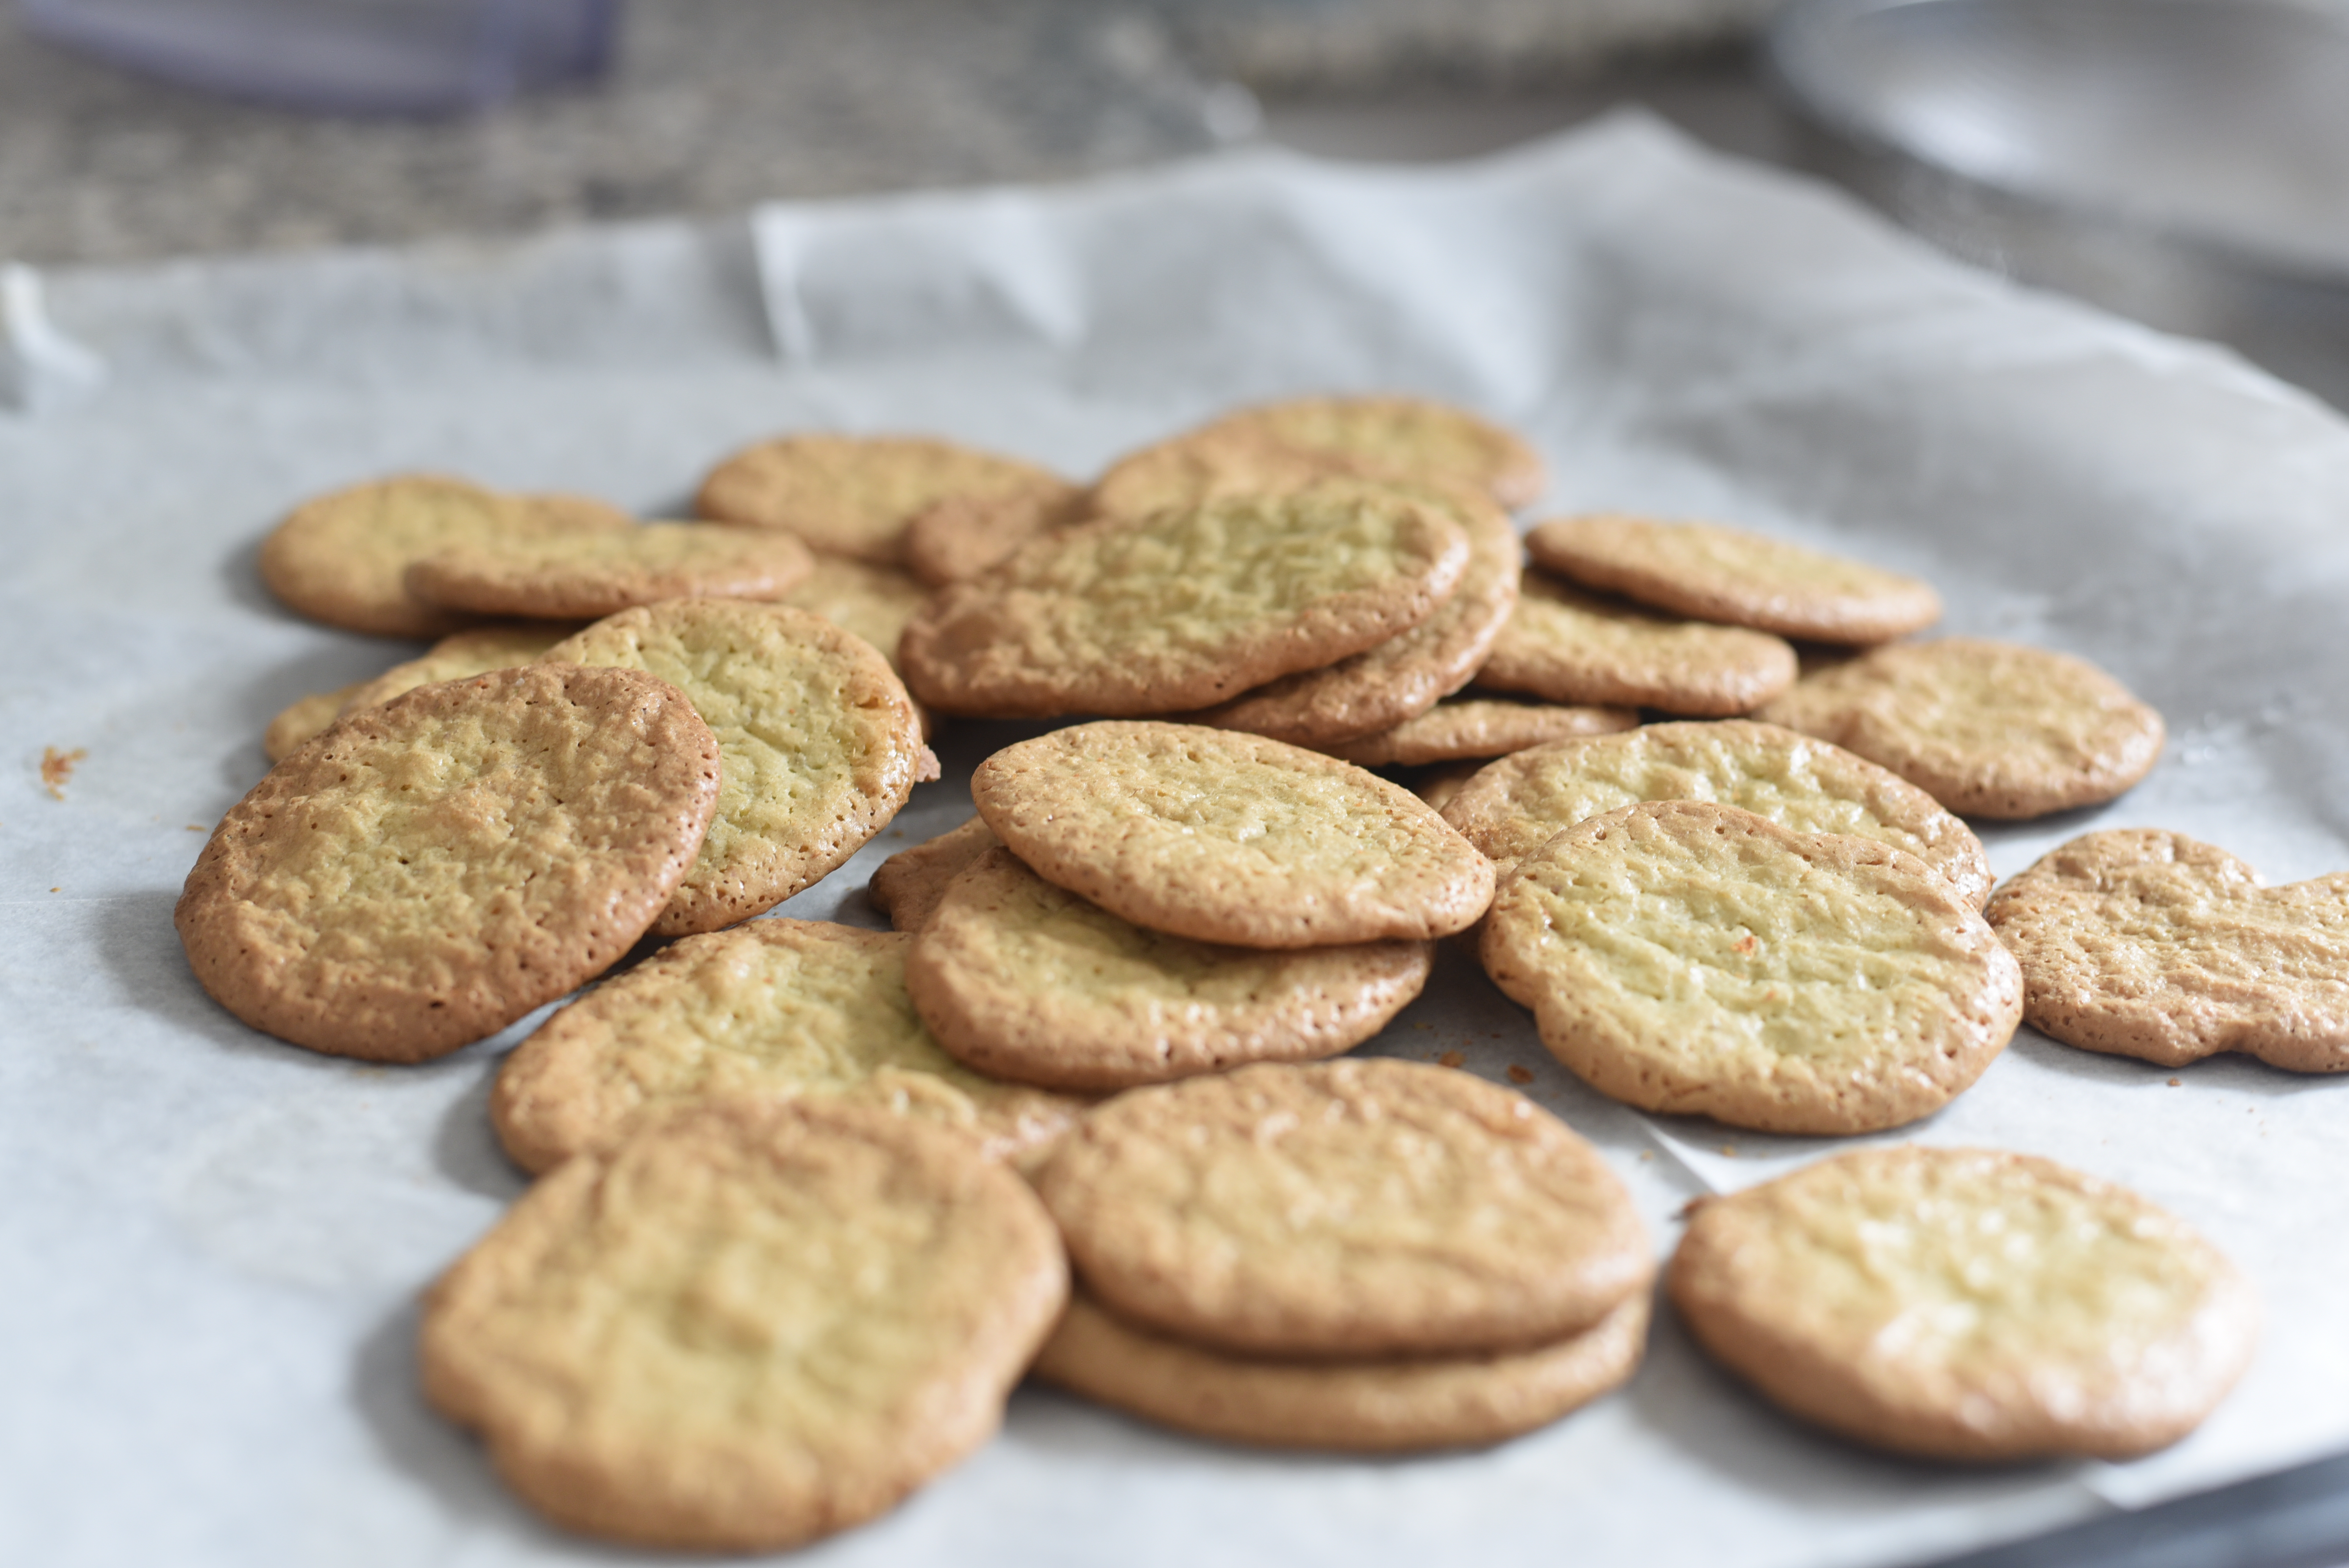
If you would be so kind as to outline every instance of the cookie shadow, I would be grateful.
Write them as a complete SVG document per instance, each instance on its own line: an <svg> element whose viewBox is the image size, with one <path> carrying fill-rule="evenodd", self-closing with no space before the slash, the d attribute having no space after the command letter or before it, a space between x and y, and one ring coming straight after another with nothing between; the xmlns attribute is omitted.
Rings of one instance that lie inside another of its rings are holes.
<svg viewBox="0 0 2349 1568"><path fill-rule="evenodd" d="M226 1051L246 1056L276 1055L296 1060L316 1059L309 1054L260 1033L239 1020L207 995L189 966L172 919L177 892L156 892L125 895L104 903L94 936L95 955L130 1006L194 1034Z"/></svg>
<svg viewBox="0 0 2349 1568"><path fill-rule="evenodd" d="M2119 1090L2161 1091L2172 1086L2226 1090L2267 1099L2286 1099L2329 1090L2344 1075L2292 1072L2238 1053L2220 1053L2178 1067L2167 1067L2129 1057L2092 1051L2061 1043L2027 1026L2018 1030L2008 1050L2039 1067L2074 1079Z"/></svg>
<svg viewBox="0 0 2349 1568"><path fill-rule="evenodd" d="M495 1083L506 1052L468 1047L468 1062L475 1070L475 1081L448 1107L433 1134L429 1158L436 1171L464 1191L510 1205L526 1191L533 1179L509 1159L496 1135L490 1111Z"/></svg>

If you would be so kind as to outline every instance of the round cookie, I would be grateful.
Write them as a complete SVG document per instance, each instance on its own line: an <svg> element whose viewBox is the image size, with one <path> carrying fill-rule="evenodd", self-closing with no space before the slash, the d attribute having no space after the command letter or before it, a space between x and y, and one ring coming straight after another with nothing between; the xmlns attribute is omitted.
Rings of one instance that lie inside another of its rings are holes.
<svg viewBox="0 0 2349 1568"><path fill-rule="evenodd" d="M1360 463L1334 454L1309 452L1281 443L1257 429L1235 428L1197 431L1130 453L1107 469L1085 495L1084 510L1092 516L1137 519L1169 510L1190 510L1217 500L1285 494L1334 477L1375 478Z"/></svg>
<svg viewBox="0 0 2349 1568"><path fill-rule="evenodd" d="M1566 827L1646 800L1706 800L1747 810L1795 831L1844 833L1878 841L1914 855L1945 877L1969 903L1980 908L1993 882L1980 839L1928 795L1891 772L1828 744L1769 724L1727 721L1658 724L1586 743L1571 741L1523 751L1487 767L1446 802L1444 817L1506 874L1516 862Z"/></svg>
<svg viewBox="0 0 2349 1568"><path fill-rule="evenodd" d="M867 887L867 901L879 912L890 917L893 928L901 933L917 933L925 926L954 878L990 850L1001 845L983 819L975 816L957 828L889 857L873 874Z"/></svg>
<svg viewBox="0 0 2349 1568"><path fill-rule="evenodd" d="M347 688L339 716L377 706L417 686L459 679L536 662L547 650L580 628L561 624L521 623L471 627L440 639L420 657L397 665L373 679Z"/></svg>
<svg viewBox="0 0 2349 1568"><path fill-rule="evenodd" d="M1914 633L1938 622L1943 610L1938 593L1920 580L1764 536L1708 523L1663 521L1617 515L1595 515L1542 522L1527 534L1526 545L1537 563L1576 582L1695 619L1751 627L1791 638L1847 645L1877 644Z"/></svg>
<svg viewBox="0 0 2349 1568"><path fill-rule="evenodd" d="M2024 984L2024 1019L2053 1038L2081 1047L2176 1068L2220 1052L2237 1051L2289 1071L2349 1072L2349 872L2267 889L2248 863L2176 832L2147 829L2101 831L2072 840L2000 887L1984 913L2020 964Z"/></svg>
<svg viewBox="0 0 2349 1568"><path fill-rule="evenodd" d="M267 726L263 736L263 750L271 763L277 763L329 726L344 709L345 703L367 683L353 683L334 691L311 693L283 708Z"/></svg>
<svg viewBox="0 0 2349 1568"><path fill-rule="evenodd" d="M1745 713L1786 690L1796 677L1796 655L1782 639L1750 629L1671 619L1585 593L1537 572L1523 575L1518 603L1475 680L1484 688L1525 692L1553 702L1646 707L1688 717L1727 717Z"/></svg>
<svg viewBox="0 0 2349 1568"><path fill-rule="evenodd" d="M1053 1226L1019 1180L951 1134L864 1107L736 1101L683 1110L652 1123L611 1153L574 1159L539 1182L429 1291L419 1345L425 1395L450 1418L481 1431L502 1476L533 1506L565 1528L647 1546L750 1553L792 1547L872 1519L978 1448L999 1427L1005 1398L1064 1305L1068 1275Z"/></svg>
<svg viewBox="0 0 2349 1568"><path fill-rule="evenodd" d="M1296 398L1244 409L1201 428L1199 437L1240 429L1313 455L1344 461L1398 479L1474 484L1509 510L1532 504L1547 487L1547 478L1539 456L1518 437L1468 411L1430 400L1397 396L1324 397Z"/></svg>
<svg viewBox="0 0 2349 1568"><path fill-rule="evenodd" d="M805 547L790 535L683 522L653 522L623 531L575 538L490 539L460 543L411 563L404 579L410 593L432 604L472 614L579 621L596 619L637 605L686 597L778 598L809 574L812 560Z"/></svg>
<svg viewBox="0 0 2349 1568"><path fill-rule="evenodd" d="M974 772L971 790L980 816L1014 853L1045 878L1141 926L1206 942L1279 949L1446 935L1475 923L1492 897L1490 863L1414 795L1350 764L1261 738L1192 726L1110 721L1064 728L995 753Z"/></svg>
<svg viewBox="0 0 2349 1568"><path fill-rule="evenodd" d="M1386 1355L1449 1355L1547 1345L1589 1328L1648 1284L1653 1270L1643 1229L1622 1186L1590 1146L1524 1096L1454 1069L1375 1057L1310 1065L1265 1064L1120 1095L1087 1113L1039 1175L1038 1191L1061 1228L1077 1274L1104 1306L1140 1326L1237 1354L1356 1361Z"/></svg>
<svg viewBox="0 0 2349 1568"><path fill-rule="evenodd" d="M959 494L942 497L911 516L901 544L905 569L928 587L936 588L976 576L1001 563L1031 538L1080 519L1085 492L1055 479L1026 489L993 495Z"/></svg>
<svg viewBox="0 0 2349 1568"><path fill-rule="evenodd" d="M2111 799L2140 781L2158 759L2166 734L2161 716L2095 665L2059 653L1983 639L1946 638L1928 643L1887 646L1808 676L1755 717L1830 740L1920 785L1953 812L2000 820L2020 820Z"/></svg>
<svg viewBox="0 0 2349 1568"><path fill-rule="evenodd" d="M2006 1046L2021 1016L2021 982L2014 962L1971 903L1922 861L1871 839L1795 832L1736 808L1691 800L1627 807L1563 830L1521 861L1496 897L1480 944L1484 965L1506 995L1534 1010L1543 1044L1592 1088L1647 1111L1709 1115L1730 1125L1796 1134L1848 1134L1899 1127L1929 1114L1970 1086Z"/></svg>
<svg viewBox="0 0 2349 1568"><path fill-rule="evenodd" d="M884 566L899 563L906 524L923 508L949 496L994 497L1062 482L1050 471L1030 463L933 438L808 434L762 441L728 457L705 478L695 504L700 515L724 522L786 531L818 551Z"/></svg>
<svg viewBox="0 0 2349 1568"><path fill-rule="evenodd" d="M2168 1445L2193 1429L2225 1395L2251 1360L2259 1313L2251 1287L2226 1259L2184 1223L2128 1191L2032 1156L1982 1150L1909 1146L1853 1151L1732 1196L1702 1200L1669 1269L1669 1292L1685 1324L1708 1351L1789 1411L1862 1442L1934 1458L2004 1463L2067 1455L2124 1460Z"/></svg>
<svg viewBox="0 0 2349 1568"><path fill-rule="evenodd" d="M1079 1102L983 1078L946 1055L926 1029L905 990L906 935L777 918L680 940L556 1013L504 1060L492 1099L492 1119L508 1153L527 1171L541 1172L582 1151L611 1147L645 1116L679 1103L732 1098L839 1097L905 1112L969 1133L990 1157L1018 1157L1060 1136Z"/></svg>
<svg viewBox="0 0 2349 1568"><path fill-rule="evenodd" d="M1389 942L1272 953L1193 942L1135 926L1040 878L1003 848L987 850L954 878L916 937L905 964L905 987L940 1047L967 1066L999 1078L1070 1090L1105 1091L1177 1079L1260 1060L1312 1060L1338 1055L1374 1035L1424 987L1432 957L1425 943Z"/></svg>
<svg viewBox="0 0 2349 1568"><path fill-rule="evenodd" d="M1629 729L1638 726L1638 714L1626 708L1528 704L1506 699L1447 699L1393 729L1327 747L1327 753L1362 767L1409 766L1507 756L1536 746Z"/></svg>
<svg viewBox="0 0 2349 1568"><path fill-rule="evenodd" d="M582 984L625 955L667 903L700 846L719 794L719 745L677 689L636 672L536 666L427 686L341 720L278 765L221 821L189 875L174 917L192 970L213 998L252 1026L320 1052L388 1061L426 1060L490 1034Z"/></svg>
<svg viewBox="0 0 2349 1568"><path fill-rule="evenodd" d="M1418 717L1467 683L1485 661L1518 599L1521 547L1506 513L1477 491L1418 486L1404 491L1440 509L1460 524L1470 544L1467 564L1455 590L1429 618L1406 632L1323 668L1299 671L1193 717L1191 721L1241 730L1317 748L1384 732Z"/></svg>
<svg viewBox="0 0 2349 1568"><path fill-rule="evenodd" d="M1110 520L1069 528L1032 542L995 572L942 591L906 625L899 653L914 694L941 712L1047 718L1071 713L1157 714L1200 708L1295 670L1316 668L1371 647L1427 620L1456 588L1468 559L1461 527L1435 509L1385 488L1333 480L1279 496L1235 498L1132 521Z"/></svg>
<svg viewBox="0 0 2349 1568"><path fill-rule="evenodd" d="M831 872L900 810L929 757L912 706L888 665L870 645L818 617L785 606L730 600L678 600L615 614L547 651L546 662L642 668L678 686L717 736L724 766L717 814L700 854L653 929L665 937L714 930L761 913Z"/></svg>
<svg viewBox="0 0 2349 1568"><path fill-rule="evenodd" d="M635 520L616 509L581 497L507 495L459 479L431 475L408 475L354 487L309 500L295 511L264 541L258 565L264 583L286 604L308 617L347 629L391 636L433 637L456 630L471 618L419 601L406 588L403 576L411 562L454 544L492 538L580 537L634 529Z"/></svg>
<svg viewBox="0 0 2349 1568"><path fill-rule="evenodd" d="M1546 1426L1628 1381L1642 1357L1651 1303L1645 1291L1631 1295L1594 1326L1550 1346L1479 1355L1316 1363L1235 1357L1123 1323L1079 1291L1031 1371L1037 1378L1178 1429L1225 1440L1271 1447L1381 1453L1490 1444Z"/></svg>

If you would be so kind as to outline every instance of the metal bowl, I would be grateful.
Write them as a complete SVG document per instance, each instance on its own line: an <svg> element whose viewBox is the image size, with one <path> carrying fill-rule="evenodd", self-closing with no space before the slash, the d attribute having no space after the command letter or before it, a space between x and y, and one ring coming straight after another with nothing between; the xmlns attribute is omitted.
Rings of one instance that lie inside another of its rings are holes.
<svg viewBox="0 0 2349 1568"><path fill-rule="evenodd" d="M1912 226L1955 252L2024 279L2083 294L2166 327L2224 339L2339 400L2349 399L2349 11L2286 0L1794 0L1773 23L1764 53L1771 74L1813 127L1816 160Z"/></svg>

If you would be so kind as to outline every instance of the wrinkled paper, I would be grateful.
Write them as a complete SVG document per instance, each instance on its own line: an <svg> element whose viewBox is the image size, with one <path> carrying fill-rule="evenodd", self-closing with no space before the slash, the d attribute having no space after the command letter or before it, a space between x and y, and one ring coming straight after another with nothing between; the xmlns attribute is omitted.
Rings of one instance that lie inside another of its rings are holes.
<svg viewBox="0 0 2349 1568"><path fill-rule="evenodd" d="M2002 875L2090 827L2158 824L2218 841L2282 882L2349 866L2341 608L2349 571L2349 428L2233 359L1960 269L1822 188L1703 154L1651 122L1628 118L1478 163L1396 171L1257 151L1101 183L770 208L744 222L616 228L512 245L201 263L54 275L50 311L112 370L102 394L36 420L0 414L1 599L16 653L0 682L0 1561L49 1564L525 1563L625 1557L547 1529L500 1488L477 1445L422 1406L412 1349L418 1292L523 1190L486 1125L489 1077L532 1021L430 1066L382 1068L316 1057L248 1031L205 998L181 960L171 908L204 832L263 773L262 728L293 697L373 674L414 650L306 624L274 603L254 575L256 542L298 498L363 477L417 467L600 493L656 516L683 508L701 470L742 441L791 428L939 432L1088 474L1117 453L1240 401L1317 389L1402 389L1464 402L1529 434L1553 465L1544 511L1596 505L1721 518L1923 574L1945 592L1949 631L2023 639L2095 660L2168 715L2169 749L2151 779L2114 805L1985 833ZM2145 1461L1959 1470L1874 1457L1791 1424L1706 1365L1667 1314L1629 1388L1547 1430L1490 1450L1381 1461L1253 1452L1181 1439L1047 1391L1022 1390L998 1440L885 1520L802 1554L823 1564L1562 1563L1761 1567L1907 1562L2209 1486L2349 1446L2349 1085L2221 1058L2178 1073L2067 1049L2024 1032L1972 1092L1899 1138L2035 1151L2133 1186L2199 1225L2250 1272L2268 1303L2267 1340L2245 1384L2196 1436ZM1449 952L1433 986L1371 1048L1534 1074L1529 1091L1602 1147L1666 1250L1686 1199L1767 1178L1840 1145L1639 1116L1590 1094L1547 1058L1526 1016ZM941 738L947 770L878 841L786 911L879 924L858 892L880 857L964 818L968 769L1004 732L958 724Z"/></svg>

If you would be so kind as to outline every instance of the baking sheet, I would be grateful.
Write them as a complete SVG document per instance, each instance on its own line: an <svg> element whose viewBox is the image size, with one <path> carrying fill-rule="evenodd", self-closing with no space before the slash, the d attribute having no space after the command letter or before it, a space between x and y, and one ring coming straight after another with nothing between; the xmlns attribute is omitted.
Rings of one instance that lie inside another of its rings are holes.
<svg viewBox="0 0 2349 1568"><path fill-rule="evenodd" d="M254 545L291 501L366 474L427 466L673 511L718 454L785 427L934 430L1089 473L1114 453L1240 400L1319 388L1399 388L1465 401L1528 433L1555 468L1544 511L1598 505L1715 515L1925 574L1946 593L1949 631L2014 637L2087 655L2169 717L2170 750L2149 780L2113 806L1985 834L2002 875L2089 827L2160 824L2219 841L2281 882L2349 866L2340 606L2349 573L2349 428L2233 360L1960 270L1822 189L1703 154L1651 121L1629 117L1479 164L1383 171L1259 152L1087 186L771 208L748 224L647 225L528 243L65 273L48 280L59 323L111 363L106 391L83 406L0 421L0 603L18 652L0 678L0 1561L50 1563L508 1563L629 1559L540 1526L414 1391L414 1295L522 1190L486 1127L488 1079L516 1030L423 1068L378 1068L316 1057L249 1032L205 999L182 964L169 912L204 830L264 771L257 737L284 702L374 672L410 651L299 623L258 586ZM1548 1430L1486 1452L1383 1461L1258 1454L1178 1439L1047 1392L1021 1391L1001 1439L885 1521L802 1554L824 1564L1394 1562L1816 1565L1900 1562L2044 1528L2349 1447L2344 1109L2349 1086L2220 1059L2180 1074L2068 1050L2025 1032L1973 1091L1901 1138L2031 1150L2131 1184L2200 1225L2247 1268L2269 1303L2266 1345L2248 1380L2199 1434L2147 1461L1957 1471L1872 1457L1790 1425L1706 1367L1667 1315L1631 1387ZM1530 1091L1604 1148L1666 1249L1686 1198L1775 1175L1829 1146L1635 1115L1586 1092L1542 1053L1526 1016L1451 955L1435 984L1373 1048L1536 1073ZM857 892L878 858L966 816L968 769L1007 732L959 725L943 741L948 769L879 841L785 912L879 924ZM52 799L36 770L47 747L88 752Z"/></svg>

